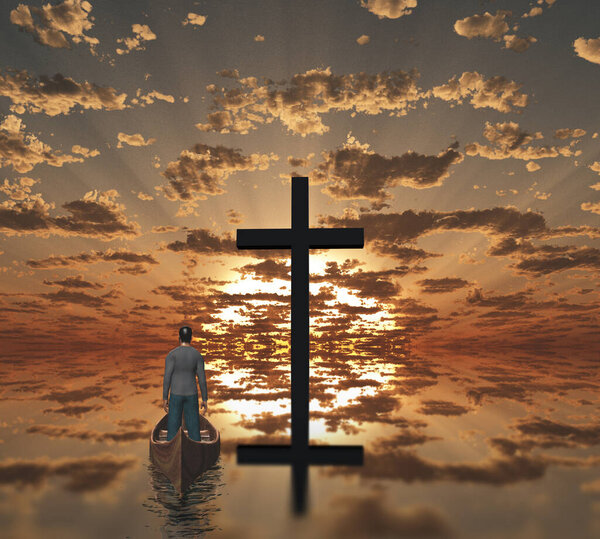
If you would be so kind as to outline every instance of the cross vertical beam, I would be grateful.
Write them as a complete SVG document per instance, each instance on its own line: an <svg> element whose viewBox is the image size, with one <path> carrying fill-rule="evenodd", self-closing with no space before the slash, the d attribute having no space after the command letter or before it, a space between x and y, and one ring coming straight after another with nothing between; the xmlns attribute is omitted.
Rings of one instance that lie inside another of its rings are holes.
<svg viewBox="0 0 600 539"><path fill-rule="evenodd" d="M293 458L299 458L309 443L309 284L309 243L308 232L309 228L308 217L308 182L303 182L295 178L292 182L292 198L291 219L292 223L291 274L291 334L291 385L292 389L291 402L291 437Z"/></svg>

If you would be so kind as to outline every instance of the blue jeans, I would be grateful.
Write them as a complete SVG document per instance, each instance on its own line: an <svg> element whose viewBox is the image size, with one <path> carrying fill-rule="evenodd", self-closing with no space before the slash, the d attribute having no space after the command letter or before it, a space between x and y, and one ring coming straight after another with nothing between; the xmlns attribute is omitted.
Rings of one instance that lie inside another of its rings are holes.
<svg viewBox="0 0 600 539"><path fill-rule="evenodd" d="M195 441L200 441L200 422L199 417L198 394L190 395L179 395L171 394L169 400L169 406L167 428L167 441L171 440L176 434L182 424L182 412L184 416L189 438Z"/></svg>

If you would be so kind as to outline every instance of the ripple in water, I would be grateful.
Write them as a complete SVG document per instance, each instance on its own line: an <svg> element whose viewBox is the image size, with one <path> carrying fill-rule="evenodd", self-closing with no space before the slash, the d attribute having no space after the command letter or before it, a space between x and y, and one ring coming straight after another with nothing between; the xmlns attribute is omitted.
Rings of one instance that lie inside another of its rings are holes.
<svg viewBox="0 0 600 539"><path fill-rule="evenodd" d="M185 537L201 537L217 528L211 524L211 517L219 509L213 501L219 496L218 487L225 486L221 481L223 472L220 457L216 464L200 476L189 488L184 494L179 494L165 475L150 461L146 462L153 493L142 505L150 512L156 515L164 523L159 527L164 537L172 538Z"/></svg>

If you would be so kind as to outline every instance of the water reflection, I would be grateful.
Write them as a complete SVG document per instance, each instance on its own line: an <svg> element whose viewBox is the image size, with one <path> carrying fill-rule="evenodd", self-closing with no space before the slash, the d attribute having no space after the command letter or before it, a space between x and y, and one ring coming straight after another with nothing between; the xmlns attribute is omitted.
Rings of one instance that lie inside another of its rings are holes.
<svg viewBox="0 0 600 539"><path fill-rule="evenodd" d="M153 493L142 505L151 513L157 516L162 523L160 527L163 537L173 538L182 537L201 537L206 533L217 529L211 522L211 518L218 509L217 504L213 501L220 495L219 488L225 485L222 481L223 470L220 458L216 464L199 477L184 494L180 494L173 486L167 477L151 462L147 461L147 468Z"/></svg>

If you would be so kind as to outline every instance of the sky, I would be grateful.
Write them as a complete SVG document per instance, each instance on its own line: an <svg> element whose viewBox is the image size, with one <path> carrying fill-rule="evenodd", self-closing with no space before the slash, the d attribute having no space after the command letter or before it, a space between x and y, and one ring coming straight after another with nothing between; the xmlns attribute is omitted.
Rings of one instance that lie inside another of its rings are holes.
<svg viewBox="0 0 600 539"><path fill-rule="evenodd" d="M367 461L360 471L335 468L311 472L312 498L330 492L332 506L386 523L380 533L480 537L483 519L467 511L459 520L444 485L494 485L497 491L482 496L491 537L559 537L562 527L551 519L565 484L576 485L569 501L580 510L561 524L591 538L600 529L597 474L598 416L600 216L600 4L583 0L472 0L206 1L9 1L0 6L0 354L4 383L0 403L7 418L0 430L7 461L0 463L0 488L33 484L13 470L45 470L46 489L82 493L75 478L64 484L65 459L78 459L92 475L100 459L115 473L96 485L101 492L124 473L148 476L140 464L150 426L159 419L164 355L176 345L179 326L192 326L195 345L205 356L212 415L224 435L222 481L234 499L261 473L234 466L235 443L289 439L289 378L290 258L288 250L238 251L235 242L237 228L286 228L290 225L292 176L309 177L310 227L363 227L365 248L310 251L311 374L311 440L367 444ZM553 493L518 518L508 534L490 507L510 497L504 485L523 482L523 499L537 499L544 487ZM348 536L348 514L329 525L316 516L308 523L334 536ZM17 537L35 536L5 503L2 515ZM24 504L44 520L52 508L24 493ZM405 487L432 484L418 495L423 505L406 506ZM231 501L229 517L219 528L234 537L240 521ZM346 480L369 488L344 495ZM31 438L49 444L45 450L28 447ZM284 470L277 483L284 492L290 479ZM145 483L131 479L121 483L134 490ZM117 533L135 532L124 519ZM279 502L272 492L257 497Z"/></svg>

